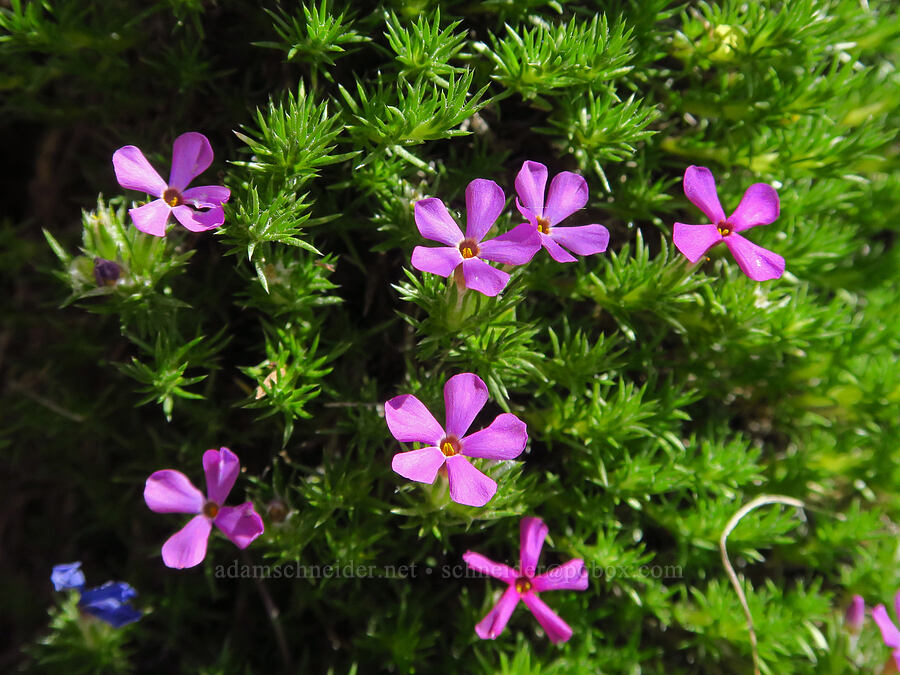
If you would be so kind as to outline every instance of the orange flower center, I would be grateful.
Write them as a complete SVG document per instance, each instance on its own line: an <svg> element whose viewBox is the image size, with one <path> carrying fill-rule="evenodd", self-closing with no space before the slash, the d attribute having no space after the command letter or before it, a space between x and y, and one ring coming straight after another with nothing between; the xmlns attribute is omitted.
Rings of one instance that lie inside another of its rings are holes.
<svg viewBox="0 0 900 675"><path fill-rule="evenodd" d="M163 192L162 198L169 206L174 207L182 205L184 202L180 191L173 188L168 188Z"/></svg>
<svg viewBox="0 0 900 675"><path fill-rule="evenodd" d="M460 453L459 441L453 436L447 436L439 444L440 449L446 457L452 457Z"/></svg>
<svg viewBox="0 0 900 675"><path fill-rule="evenodd" d="M733 230L731 224L727 221L720 221L717 225L717 230L721 236L726 237L732 234Z"/></svg>
<svg viewBox="0 0 900 675"><path fill-rule="evenodd" d="M466 238L459 245L459 249L464 259L471 258L477 256L479 249L477 242L470 238Z"/></svg>
<svg viewBox="0 0 900 675"><path fill-rule="evenodd" d="M526 577L519 577L515 582L515 586L516 590L520 595L526 593L532 589L532 583L530 579Z"/></svg>
<svg viewBox="0 0 900 675"><path fill-rule="evenodd" d="M549 235L550 231L550 221L542 217L537 217L537 226L540 233Z"/></svg>
<svg viewBox="0 0 900 675"><path fill-rule="evenodd" d="M209 518L215 518L217 515L220 509L219 505L211 501L206 503L203 507L203 514Z"/></svg>

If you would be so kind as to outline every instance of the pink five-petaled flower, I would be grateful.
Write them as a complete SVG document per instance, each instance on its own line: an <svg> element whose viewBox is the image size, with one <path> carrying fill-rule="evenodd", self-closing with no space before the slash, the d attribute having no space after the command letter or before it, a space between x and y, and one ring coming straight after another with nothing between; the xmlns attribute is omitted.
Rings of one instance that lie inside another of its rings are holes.
<svg viewBox="0 0 900 675"><path fill-rule="evenodd" d="M554 590L585 590L588 586L588 574L582 559L573 559L536 577L537 563L548 529L541 519L527 516L520 521L520 568L516 570L506 565L494 562L478 553L467 551L462 558L470 568L506 582L508 587L495 606L474 629L481 639L494 639L501 634L520 599L529 608L545 631L550 640L556 643L568 641L572 634L572 629L537 596L539 592Z"/></svg>
<svg viewBox="0 0 900 675"><path fill-rule="evenodd" d="M395 454L392 460L392 469L400 475L411 480L430 484L434 482L440 469L446 466L451 500L461 504L479 507L484 506L496 493L497 483L474 467L466 457L511 460L521 454L527 441L527 425L511 413L500 413L488 427L467 436L467 432L475 417L487 402L488 392L485 383L473 373L463 373L451 377L444 385L446 428L442 427L419 399L411 395L396 396L385 403L385 418L392 435L401 442L420 442L428 445L424 448Z"/></svg>
<svg viewBox="0 0 900 675"><path fill-rule="evenodd" d="M711 220L710 224L697 225L674 223L673 239L676 246L693 264L699 261L708 249L717 243L724 241L743 272L752 280L761 281L780 278L785 270L785 262L782 257L747 240L738 233L756 226L770 224L778 218L780 208L778 194L772 186L762 183L753 184L746 191L739 205L730 217L726 218L718 197L714 178L711 171L705 167L691 166L686 169L683 181L684 191L689 200Z"/></svg>
<svg viewBox="0 0 900 675"><path fill-rule="evenodd" d="M893 649L892 655L896 669L900 673L900 631L891 620L884 605L879 603L873 610L872 615L882 634L883 641L887 647ZM900 619L900 590L894 597L895 609Z"/></svg>
<svg viewBox="0 0 900 675"><path fill-rule="evenodd" d="M159 237L165 236L167 224L171 213L188 230L200 232L219 227L224 221L223 203L227 202L230 196L230 189L222 186L205 186L188 188L189 183L208 168L213 160L213 151L207 138L198 132L187 132L174 140L172 165L168 184L163 180L137 147L128 145L118 149L112 157L117 180L122 187L147 193L158 199L128 211L135 225L140 231Z"/></svg>
<svg viewBox="0 0 900 675"><path fill-rule="evenodd" d="M263 522L249 501L235 507L223 505L236 480L240 467L238 456L223 446L220 450L207 450L202 457L207 486L206 498L183 473L173 470L156 471L147 479L144 492L144 499L150 509L158 513L182 513L197 514L183 528L168 539L162 547L162 557L166 566L173 568L184 568L196 566L205 558L208 540L213 523L239 548L244 549L263 532Z"/></svg>
<svg viewBox="0 0 900 675"><path fill-rule="evenodd" d="M589 255L606 251L609 240L609 232L606 227L596 224L572 227L558 227L558 223L585 206L589 196L586 180L580 175L567 171L557 174L552 180L545 205L544 197L548 174L547 166L533 161L525 161L516 178L515 184L518 197L516 203L518 210L538 232L541 244L556 262L573 262L577 260L566 249L580 255Z"/></svg>
<svg viewBox="0 0 900 675"><path fill-rule="evenodd" d="M509 274L488 264L485 260L514 265L526 264L540 248L540 243L532 227L521 225L489 241L482 241L505 207L505 196L502 189L493 181L485 179L475 179L468 184L466 191L467 227L464 235L439 198L427 198L416 202L414 208L415 221L420 233L427 239L444 243L447 247L431 247L417 246L413 252L411 262L417 269L447 277L454 273L460 275L466 287L480 292L487 296L495 296L507 285Z"/></svg>

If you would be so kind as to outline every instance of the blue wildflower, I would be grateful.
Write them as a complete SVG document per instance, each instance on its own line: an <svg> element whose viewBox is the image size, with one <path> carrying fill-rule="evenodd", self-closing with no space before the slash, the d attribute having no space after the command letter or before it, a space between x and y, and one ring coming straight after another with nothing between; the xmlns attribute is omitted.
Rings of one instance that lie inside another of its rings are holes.
<svg viewBox="0 0 900 675"><path fill-rule="evenodd" d="M129 600L137 596L136 590L127 583L110 581L98 587L84 590L85 578L80 568L81 562L75 562L54 566L51 575L51 580L56 590L76 589L80 591L79 607L82 611L118 628L141 619L142 613L129 604Z"/></svg>

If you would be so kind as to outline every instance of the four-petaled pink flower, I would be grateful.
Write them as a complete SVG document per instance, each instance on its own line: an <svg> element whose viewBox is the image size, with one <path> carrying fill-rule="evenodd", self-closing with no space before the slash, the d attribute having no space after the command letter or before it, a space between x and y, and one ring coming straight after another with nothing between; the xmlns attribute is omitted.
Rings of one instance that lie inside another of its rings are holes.
<svg viewBox="0 0 900 675"><path fill-rule="evenodd" d="M187 132L174 140L172 165L168 184L161 178L137 147L129 145L118 149L112 157L117 180L122 187L147 193L158 199L128 211L135 225L142 232L161 237L165 236L170 213L188 230L200 232L219 227L224 221L223 203L227 202L230 196L230 189L222 186L206 186L187 188L190 182L209 167L213 160L213 151L207 138L198 132Z"/></svg>
<svg viewBox="0 0 900 675"><path fill-rule="evenodd" d="M494 562L476 552L467 551L462 558L471 569L504 581L508 587L496 605L474 629L481 639L494 639L501 634L520 599L529 608L545 631L550 640L556 643L568 641L572 634L572 629L537 596L539 592L554 590L585 590L588 586L588 574L582 559L573 559L536 577L537 563L548 529L541 519L527 516L520 521L520 568L516 570L506 565Z"/></svg>
<svg viewBox="0 0 900 675"><path fill-rule="evenodd" d="M695 225L674 223L673 237L676 247L693 263L699 261L708 249L717 243L724 241L744 273L753 280L760 281L780 278L785 270L785 262L782 257L747 240L738 233L756 226L770 224L778 218L780 208L778 194L772 186L762 183L753 184L746 191L738 207L730 217L726 218L718 197L714 178L711 171L705 167L691 166L686 169L683 181L685 196L711 220L711 224Z"/></svg>
<svg viewBox="0 0 900 675"><path fill-rule="evenodd" d="M392 460L392 469L400 475L411 480L432 484L441 468L446 467L451 500L461 504L479 507L484 506L496 493L497 483L474 467L466 457L506 460L513 459L523 452L527 439L527 425L511 413L500 413L488 427L467 436L467 432L475 417L487 402L488 392L485 383L473 373L463 373L452 377L445 383L444 394L446 417L446 428L442 427L419 399L411 395L396 396L385 403L385 418L392 435L399 441L409 443L420 442L428 445L424 448L395 454Z"/></svg>
<svg viewBox="0 0 900 675"><path fill-rule="evenodd" d="M444 247L415 247L411 261L416 269L446 277L455 273L467 287L489 296L495 296L508 284L509 274L488 264L485 260L516 265L528 263L540 247L540 243L532 227L523 224L489 241L482 241L505 207L505 196L502 189L492 180L476 179L469 183L466 190L467 227L464 235L439 198L427 198L416 202L414 208L415 221L422 237L448 245Z"/></svg>
<svg viewBox="0 0 900 675"><path fill-rule="evenodd" d="M205 558L208 538L214 523L238 548L245 548L264 531L263 522L249 501L235 507L223 505L236 480L240 467L238 456L224 446L219 450L207 450L202 457L207 486L206 498L183 473L173 470L156 471L147 479L144 492L145 502L152 511L160 513L181 513L198 514L179 531L169 538L162 547L162 557L166 566L173 568L184 568L196 566Z"/></svg>
<svg viewBox="0 0 900 675"><path fill-rule="evenodd" d="M882 634L883 641L887 647L893 649L892 655L897 671L900 671L900 631L892 621L888 615L885 605L879 604L873 610L872 615ZM900 590L894 597L895 610L900 619Z"/></svg>
<svg viewBox="0 0 900 675"><path fill-rule="evenodd" d="M556 262L573 262L577 260L565 248L579 255L589 255L606 251L609 240L609 232L606 227L596 224L572 227L558 227L558 223L585 206L589 196L586 180L580 175L567 171L559 173L552 179L545 205L544 197L548 174L547 166L533 161L525 161L515 180L515 186L518 197L516 201L517 208L539 235L541 244Z"/></svg>

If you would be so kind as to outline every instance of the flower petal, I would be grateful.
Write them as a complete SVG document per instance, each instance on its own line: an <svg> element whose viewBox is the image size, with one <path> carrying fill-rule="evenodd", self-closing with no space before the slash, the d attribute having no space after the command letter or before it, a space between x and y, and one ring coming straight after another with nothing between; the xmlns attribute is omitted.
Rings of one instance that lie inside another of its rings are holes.
<svg viewBox="0 0 900 675"><path fill-rule="evenodd" d="M234 507L225 506L221 507L213 522L224 535L239 548L244 549L265 531L261 516L255 511L252 502L248 501L238 506Z"/></svg>
<svg viewBox="0 0 900 675"><path fill-rule="evenodd" d="M394 438L402 442L422 442L436 446L444 435L444 430L421 401L412 395L401 395L391 399L385 403L385 420Z"/></svg>
<svg viewBox="0 0 900 675"><path fill-rule="evenodd" d="M534 576L537 564L545 538L549 530L545 523L540 518L532 517L525 517L520 522L520 572L524 575L530 577Z"/></svg>
<svg viewBox="0 0 900 675"><path fill-rule="evenodd" d="M556 243L550 235L540 233L541 244L548 252L551 257L556 261L561 263L576 262L577 259Z"/></svg>
<svg viewBox="0 0 900 675"><path fill-rule="evenodd" d="M479 257L483 259L501 263L516 265L524 264L530 261L542 245L536 228L530 224L524 223L497 237L482 243L479 247Z"/></svg>
<svg viewBox="0 0 900 675"><path fill-rule="evenodd" d="M583 208L588 201L589 193L586 181L581 175L565 171L556 175L551 182L546 205L544 211L544 217L554 226L570 215Z"/></svg>
<svg viewBox="0 0 900 675"><path fill-rule="evenodd" d="M529 220L532 224L536 226L536 218L543 216L544 204L544 197L548 174L547 166L530 160L524 162L515 180L515 187L518 198L515 203L521 214Z"/></svg>
<svg viewBox="0 0 900 675"><path fill-rule="evenodd" d="M502 413L487 427L466 437L461 440L461 453L470 457L504 460L509 460L519 456L524 449L527 441L527 425L512 413Z"/></svg>
<svg viewBox="0 0 900 675"><path fill-rule="evenodd" d="M509 274L493 267L479 258L469 258L462 261L463 275L466 287L482 293L487 296L492 297L498 295L505 287L509 280Z"/></svg>
<svg viewBox="0 0 900 675"><path fill-rule="evenodd" d="M169 181L169 186L180 191L184 191L192 180L209 168L213 160L213 151L207 138L202 134L195 132L187 132L176 138L173 144L173 155L171 171Z"/></svg>
<svg viewBox="0 0 900 675"><path fill-rule="evenodd" d="M446 458L439 448L432 446L424 448L395 454L392 460L391 467L396 473L405 478L423 483L432 484L436 478L438 470L443 466Z"/></svg>
<svg viewBox="0 0 900 675"><path fill-rule="evenodd" d="M485 179L475 179L468 184L466 191L466 202L467 216L466 237L480 242L491 228L505 207L505 196L503 190L493 181Z"/></svg>
<svg viewBox="0 0 900 675"><path fill-rule="evenodd" d="M459 438L463 437L477 414L484 406L488 399L488 393L487 386L481 378L472 373L460 373L448 379L444 386L444 395L446 418L446 433L455 435Z"/></svg>
<svg viewBox="0 0 900 675"><path fill-rule="evenodd" d="M434 247L416 246L413 251L411 259L411 264L420 271L433 273L443 277L449 277L458 265L462 262L463 258L458 248L454 247Z"/></svg>
<svg viewBox="0 0 900 675"><path fill-rule="evenodd" d="M98 587L85 590L81 595L80 604L87 605L104 602L110 600L114 600L118 602L126 602L131 599L137 597L137 591L129 584L125 582L116 582L110 581Z"/></svg>
<svg viewBox="0 0 900 675"><path fill-rule="evenodd" d="M240 463L238 458L230 449L223 447L218 451L213 449L207 450L203 456L203 465L206 478L207 494L208 499L220 505L224 503L235 482L240 470Z"/></svg>
<svg viewBox="0 0 900 675"><path fill-rule="evenodd" d="M154 236L161 237L165 236L168 221L172 208L161 199L157 199L146 204L136 208L129 209L129 214L138 230Z"/></svg>
<svg viewBox="0 0 900 675"><path fill-rule="evenodd" d="M686 197L708 217L713 225L725 220L725 215L719 200L714 177L711 171L707 167L692 166L687 167L683 180L683 187Z"/></svg>
<svg viewBox="0 0 900 675"><path fill-rule="evenodd" d="M82 588L85 584L85 578L84 574L80 569L81 561L70 563L57 565L52 568L51 579L55 590L58 591L75 588Z"/></svg>
<svg viewBox="0 0 900 675"><path fill-rule="evenodd" d="M724 238L725 242L743 272L750 278L756 281L762 281L780 278L784 272L785 268L784 258L777 254L761 247L753 243L736 233Z"/></svg>
<svg viewBox="0 0 900 675"><path fill-rule="evenodd" d="M451 500L461 504L471 506L480 507L489 502L496 492L497 483L477 469L463 455L455 455L446 459Z"/></svg>
<svg viewBox="0 0 900 675"><path fill-rule="evenodd" d="M533 613L535 617L543 628L550 640L555 643L565 642L571 638L572 632L571 628L534 593L527 593L522 596L523 601Z"/></svg>
<svg viewBox="0 0 900 675"><path fill-rule="evenodd" d="M486 616L476 625L475 630L478 636L482 639L495 639L501 634L508 622L511 615L519 601L520 597L514 585L510 585L503 594L498 602Z"/></svg>
<svg viewBox="0 0 900 675"><path fill-rule="evenodd" d="M193 518L180 530L169 538L162 547L162 556L164 563L167 567L181 569L195 566L204 560L206 554L208 538L213 524L205 515L198 515Z"/></svg>
<svg viewBox="0 0 900 675"><path fill-rule="evenodd" d="M128 600L136 596L137 592L128 584L124 582L108 582L101 586L83 591L79 601L79 608L117 628L141 619L142 613L127 604Z"/></svg>
<svg viewBox="0 0 900 675"><path fill-rule="evenodd" d="M147 193L159 198L167 188L167 184L150 164L143 154L137 147L129 145L118 149L114 154L112 159L117 180L122 187Z"/></svg>
<svg viewBox="0 0 900 675"><path fill-rule="evenodd" d="M549 235L555 242L579 255L590 255L606 251L609 241L610 234L607 228L598 224L592 224L583 226L569 227L553 227Z"/></svg>
<svg viewBox="0 0 900 675"><path fill-rule="evenodd" d="M582 559L572 559L564 564L553 568L533 580L534 591L565 590L586 590L588 586L588 572Z"/></svg>
<svg viewBox="0 0 900 675"><path fill-rule="evenodd" d="M202 211L196 210L186 205L183 205L172 208L172 212L180 223L187 229L194 232L202 232L217 228L223 224L224 220L224 210L221 205L214 206L208 210Z"/></svg>
<svg viewBox="0 0 900 675"><path fill-rule="evenodd" d="M900 632L888 616L885 605L879 604L873 609L872 616L881 631L883 640L886 646L896 649L900 647Z"/></svg>
<svg viewBox="0 0 900 675"><path fill-rule="evenodd" d="M701 259L708 249L724 238L719 232L717 226L712 224L698 225L686 224L675 222L673 232L673 241L675 245L688 259L692 263L696 263Z"/></svg>
<svg viewBox="0 0 900 675"><path fill-rule="evenodd" d="M230 189L226 187L213 185L209 186L202 186L186 189L182 194L185 203L197 207L209 207L221 205L229 200L230 196Z"/></svg>
<svg viewBox="0 0 900 675"><path fill-rule="evenodd" d="M518 577L517 572L512 568L504 564L495 562L478 553L471 551L467 551L463 556L463 560L466 562L468 567L483 574L502 580L507 583L511 584L515 582Z"/></svg>
<svg viewBox="0 0 900 675"><path fill-rule="evenodd" d="M769 224L778 218L780 210L780 203L776 190L770 185L762 183L757 183L750 186L746 191L738 207L728 220L735 232L740 232L755 226Z"/></svg>
<svg viewBox="0 0 900 675"><path fill-rule="evenodd" d="M446 244L455 247L464 239L462 232L447 210L443 202L436 198L426 198L416 202L414 206L414 216L417 227L420 233L424 238Z"/></svg>
<svg viewBox="0 0 900 675"><path fill-rule="evenodd" d="M205 502L204 496L201 491L197 489L183 473L173 470L163 470L155 472L149 476L145 484L144 497L147 506L153 511L159 513L200 513Z"/></svg>

